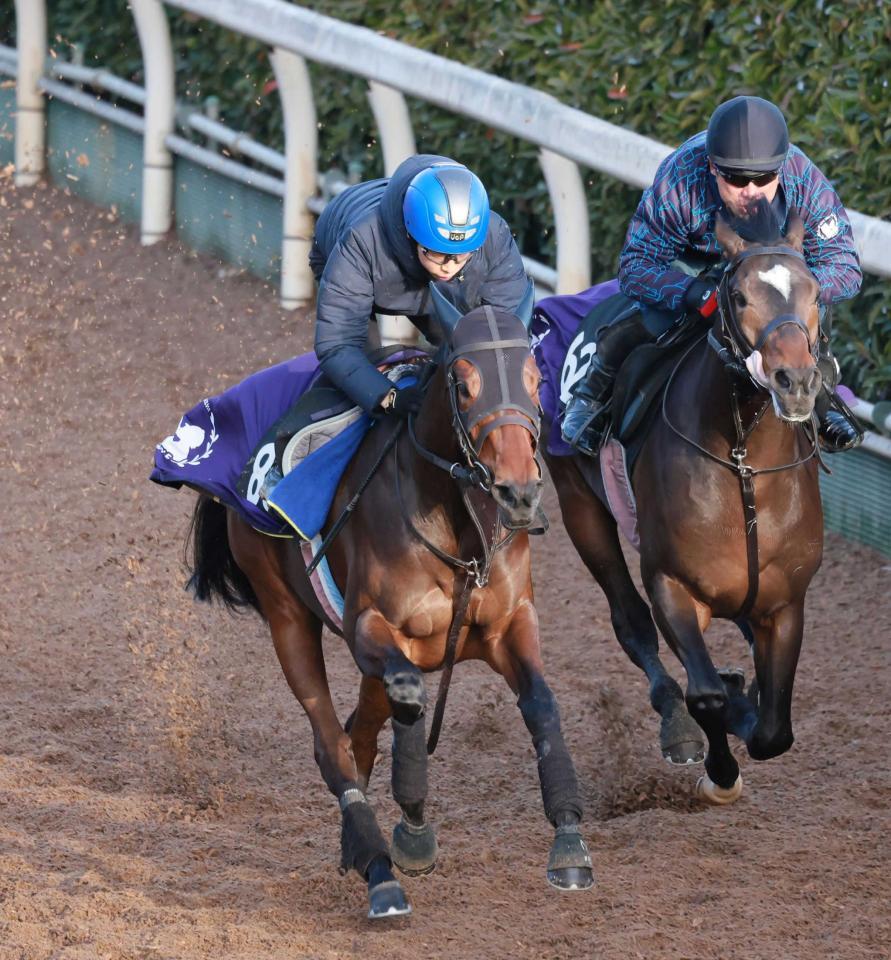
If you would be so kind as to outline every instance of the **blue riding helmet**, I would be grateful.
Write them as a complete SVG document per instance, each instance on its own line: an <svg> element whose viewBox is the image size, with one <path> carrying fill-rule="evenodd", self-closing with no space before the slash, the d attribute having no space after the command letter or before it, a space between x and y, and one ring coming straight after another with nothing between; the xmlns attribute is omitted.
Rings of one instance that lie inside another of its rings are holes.
<svg viewBox="0 0 891 960"><path fill-rule="evenodd" d="M405 226L410 236L420 245L432 251L447 254L462 254L471 252L482 246L486 238L490 211L487 193L479 178L464 166L456 163L439 163L422 170L410 182L403 201L403 214Z"/></svg>

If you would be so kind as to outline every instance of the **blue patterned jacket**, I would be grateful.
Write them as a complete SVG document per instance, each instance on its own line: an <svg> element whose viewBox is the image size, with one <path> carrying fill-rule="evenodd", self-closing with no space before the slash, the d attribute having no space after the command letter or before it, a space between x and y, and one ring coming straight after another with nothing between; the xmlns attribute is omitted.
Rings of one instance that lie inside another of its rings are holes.
<svg viewBox="0 0 891 960"><path fill-rule="evenodd" d="M684 296L693 278L671 266L672 261L692 251L717 258L722 254L714 232L716 214L725 210L714 177L710 174L705 146L705 131L690 138L660 164L652 186L647 188L629 225L619 264L618 278L622 292L633 299L671 311L682 310ZM805 226L803 254L821 287L821 301L829 303L853 297L859 290L862 276L848 216L830 182L799 148L791 146L780 172L780 185L774 205L784 223L789 210L798 210Z"/></svg>

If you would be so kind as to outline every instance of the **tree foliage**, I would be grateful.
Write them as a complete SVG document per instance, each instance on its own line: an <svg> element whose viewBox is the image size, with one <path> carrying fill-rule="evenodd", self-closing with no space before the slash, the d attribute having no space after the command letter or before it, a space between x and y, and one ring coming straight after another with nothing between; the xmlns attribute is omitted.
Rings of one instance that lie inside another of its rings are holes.
<svg viewBox="0 0 891 960"><path fill-rule="evenodd" d="M548 93L568 104L673 146L703 128L715 104L736 94L755 93L777 102L786 114L793 139L833 181L845 204L875 216L891 218L891 4L878 0L775 0L728 4L714 0L494 0L484 6L472 1L310 0L304 6ZM444 153L468 163L487 183L494 205L510 222L525 253L545 259L554 255L550 206L533 146L416 100L409 103L419 150ZM281 149L282 120L266 48L187 14L171 11L179 97L198 106L207 96L219 97L225 122ZM311 66L320 130L320 170L334 165L364 178L381 174L381 156L363 82L349 74ZM849 385L874 397L891 397L891 283L868 277L860 297L836 310L837 346ZM133 24L118 0L55 0L49 12L50 39L57 56L67 57L73 44L82 45L86 60L141 82L142 62ZM586 176L592 231L592 266L595 279L610 277L639 191L590 170ZM13 0L0 0L0 22L8 43L14 32Z"/></svg>

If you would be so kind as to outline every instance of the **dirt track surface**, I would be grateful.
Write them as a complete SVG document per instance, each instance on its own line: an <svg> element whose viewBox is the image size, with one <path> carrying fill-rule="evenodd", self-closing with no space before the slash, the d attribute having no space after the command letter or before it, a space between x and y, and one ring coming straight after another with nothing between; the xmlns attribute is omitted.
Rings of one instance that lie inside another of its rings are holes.
<svg viewBox="0 0 891 960"><path fill-rule="evenodd" d="M593 892L560 895L543 878L552 833L543 818L531 743L506 685L479 664L456 670L442 741L432 762L430 810L443 852L434 875L404 881L415 915L389 926L367 922L364 883L337 873L340 816L315 767L308 723L286 687L262 622L194 603L183 591L182 547L194 496L158 488L147 481L155 442L172 432L183 410L261 367L310 348L310 321L278 309L273 290L169 243L141 249L134 229L52 187L16 192L8 177L0 181L0 406L3 426L0 609L0 960L178 960L498 958L730 958L800 960L887 957L891 940L889 856L891 564L877 554L834 538L809 598L807 634L795 691L796 744L787 756L759 765L742 756L745 795L730 809L703 809L691 797L698 768L672 769L660 759L645 683L613 640L605 603L570 546L548 490L552 531L533 548L545 660L588 805L584 826L598 877ZM342 718L354 704L358 673L340 642L325 637L331 680ZM389 761L381 757L370 795L386 832L399 813L388 794ZM715 628L712 646L719 664L745 663L745 646L734 630Z"/></svg>

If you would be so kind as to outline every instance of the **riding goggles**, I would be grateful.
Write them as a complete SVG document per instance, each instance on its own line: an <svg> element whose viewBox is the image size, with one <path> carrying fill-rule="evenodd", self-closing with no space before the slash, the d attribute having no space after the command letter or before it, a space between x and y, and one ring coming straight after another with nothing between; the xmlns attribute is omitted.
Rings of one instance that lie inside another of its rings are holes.
<svg viewBox="0 0 891 960"><path fill-rule="evenodd" d="M473 252L462 254L449 254L433 251L423 246L419 245L419 249L423 256L431 262L440 266L444 266L453 261L456 265L464 265L472 258Z"/></svg>
<svg viewBox="0 0 891 960"><path fill-rule="evenodd" d="M779 170L757 173L758 172L726 170L716 167L717 173L725 182L734 187L739 188L743 188L751 183L758 187L762 187L767 185L774 181L778 176Z"/></svg>

